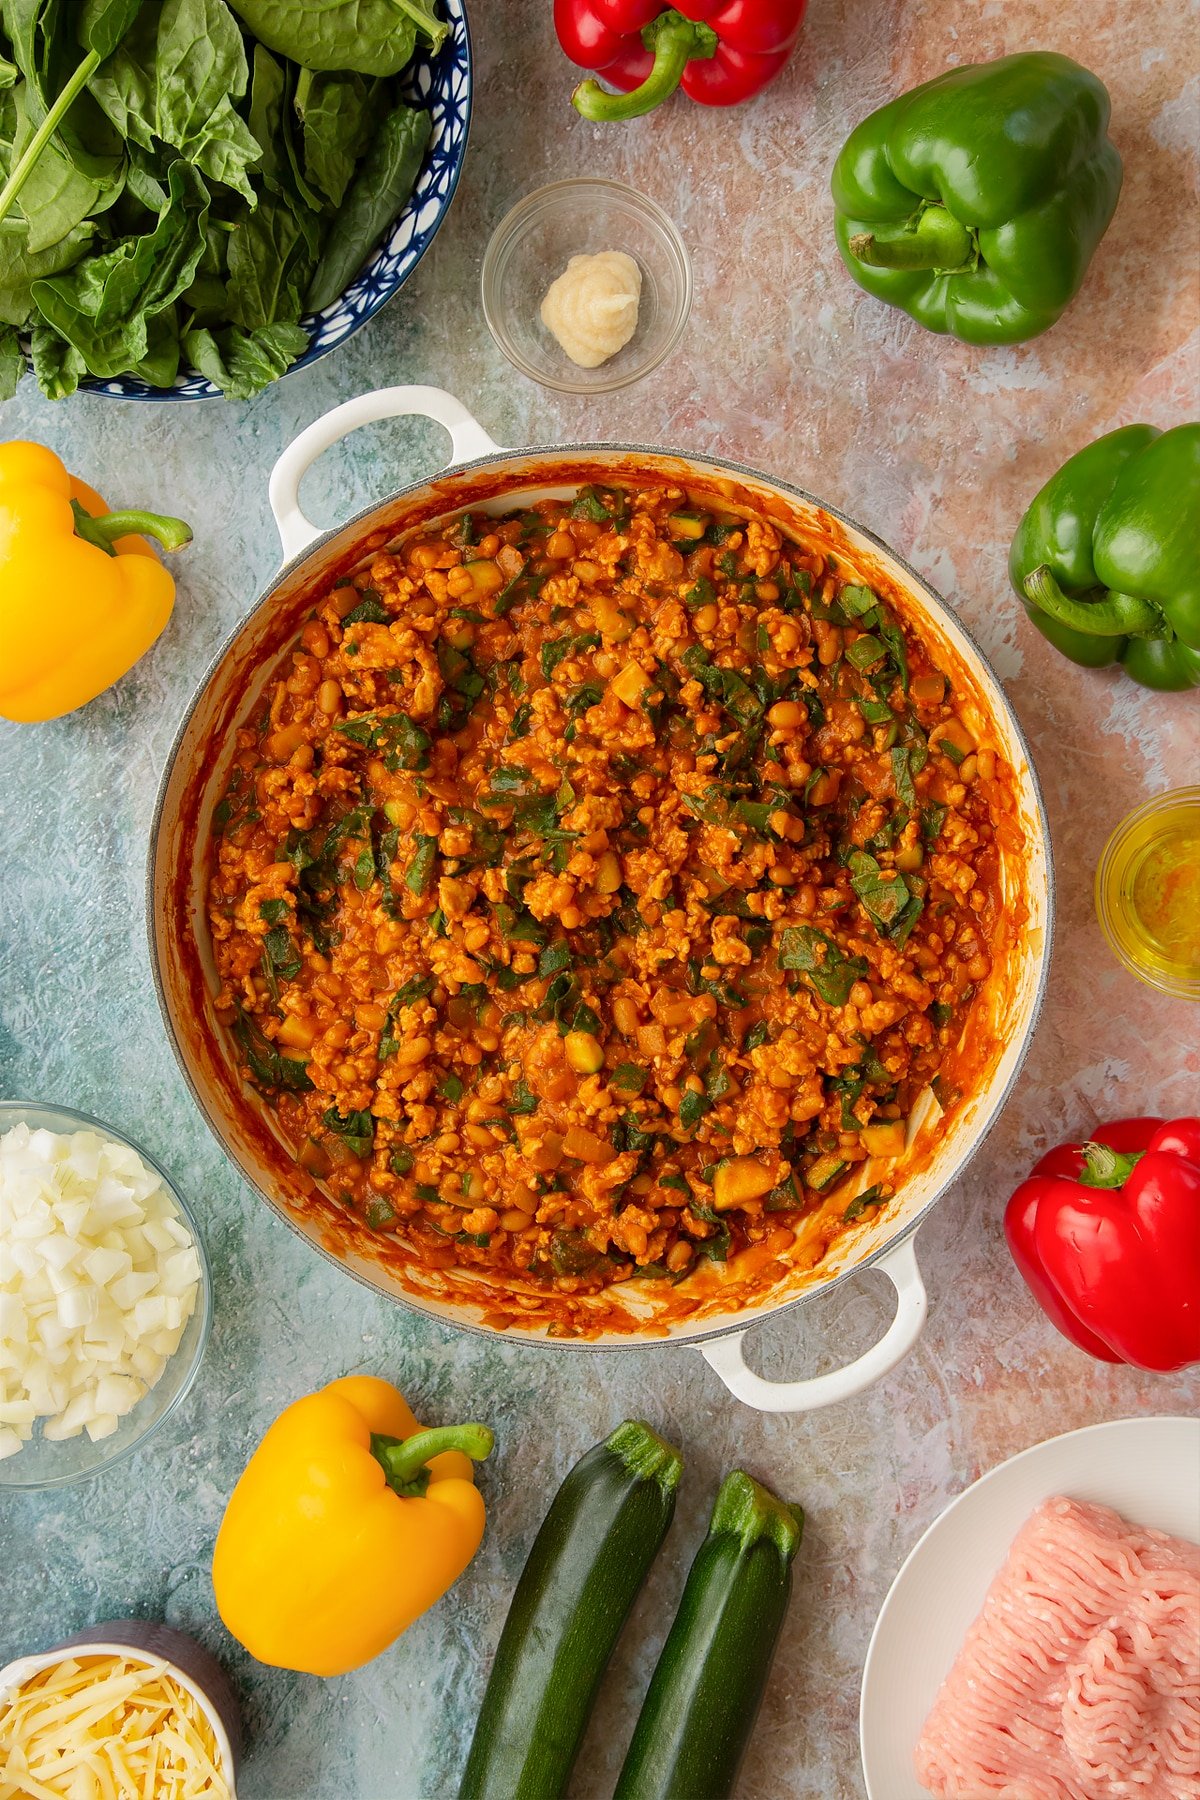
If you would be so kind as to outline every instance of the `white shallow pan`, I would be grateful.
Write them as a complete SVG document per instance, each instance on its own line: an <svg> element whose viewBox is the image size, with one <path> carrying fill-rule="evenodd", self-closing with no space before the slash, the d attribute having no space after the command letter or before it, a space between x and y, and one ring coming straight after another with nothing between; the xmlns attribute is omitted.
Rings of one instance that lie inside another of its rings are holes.
<svg viewBox="0 0 1200 1800"><path fill-rule="evenodd" d="M815 1270L790 1269L766 1291L743 1292L713 1264L700 1307L684 1320L657 1319L663 1303L647 1283L626 1283L617 1292L624 1328L559 1339L511 1322L502 1335L554 1350L623 1349L694 1343L735 1396L763 1411L790 1412L820 1407L853 1395L891 1370L915 1344L925 1320L926 1297L915 1255L915 1232L940 1196L958 1179L1006 1102L1030 1042L1044 992L1052 930L1052 872L1044 807L1024 737L996 676L951 609L920 577L871 533L805 492L719 458L627 445L583 444L510 451L499 448L460 402L439 389L399 386L346 402L305 430L281 456L270 479L270 498L285 553L283 567L214 660L185 715L164 772L151 839L147 897L152 967L168 1033L191 1090L214 1133L252 1187L304 1238L373 1288L457 1328L495 1333L485 1319L509 1298L478 1276L437 1273L380 1253L372 1233L355 1228L292 1162L263 1103L245 1084L210 1001L217 985L205 919L205 859L209 822L226 784L234 729L246 716L319 593L382 543L465 506L499 512L594 481L670 480L764 515L788 534L835 551L839 565L887 596L930 644L953 681L958 706L1013 769L1022 845L1002 853L1005 930L968 1025L986 1046L982 1077L962 1105L942 1121L934 1105L910 1143L904 1180L891 1204L841 1235ZM775 1384L749 1370L742 1351L747 1330L870 1266L885 1273L897 1292L897 1312L883 1337L865 1354L829 1374ZM397 490L334 530L322 532L305 517L298 500L301 477L323 451L368 421L404 415L421 415L444 426L451 440L451 463L441 475Z"/></svg>

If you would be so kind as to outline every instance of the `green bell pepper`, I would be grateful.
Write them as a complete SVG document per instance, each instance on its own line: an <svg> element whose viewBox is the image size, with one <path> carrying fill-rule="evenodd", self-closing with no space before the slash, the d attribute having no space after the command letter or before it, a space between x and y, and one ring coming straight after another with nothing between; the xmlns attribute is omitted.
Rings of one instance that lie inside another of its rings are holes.
<svg viewBox="0 0 1200 1800"><path fill-rule="evenodd" d="M1082 666L1101 667L1118 662L1136 682L1158 690L1186 690L1200 686L1200 423L1189 423L1164 432L1145 424L1128 425L1097 440L1071 458L1037 494L1018 527L1009 555L1010 578L1034 625L1061 653Z"/></svg>
<svg viewBox="0 0 1200 1800"><path fill-rule="evenodd" d="M1111 104L1105 86L1090 72L1056 52L1031 52L953 69L888 103L856 126L837 159L832 176L838 246L847 268L860 287L904 310L925 327L981 346L1026 341L1054 324L1081 286L1091 258L1113 215L1122 183L1122 160L1106 134Z"/></svg>

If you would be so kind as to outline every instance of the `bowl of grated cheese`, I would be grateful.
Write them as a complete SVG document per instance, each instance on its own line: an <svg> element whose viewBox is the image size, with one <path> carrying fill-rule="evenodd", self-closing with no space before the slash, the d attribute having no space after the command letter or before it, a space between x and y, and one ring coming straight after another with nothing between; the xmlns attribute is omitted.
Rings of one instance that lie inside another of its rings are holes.
<svg viewBox="0 0 1200 1800"><path fill-rule="evenodd" d="M0 1743L5 1747L0 1787L5 1793L63 1795L65 1800L99 1800L114 1794L126 1800L235 1800L235 1778L241 1740L239 1713L228 1678L216 1660L190 1636L158 1622L133 1619L99 1624L45 1653L22 1657L0 1671Z"/></svg>
<svg viewBox="0 0 1200 1800"><path fill-rule="evenodd" d="M105 1123L65 1108L0 1100L0 1488L55 1488L97 1473L133 1452L180 1405L198 1373L211 1321L211 1280L198 1225L170 1178L146 1151Z"/></svg>

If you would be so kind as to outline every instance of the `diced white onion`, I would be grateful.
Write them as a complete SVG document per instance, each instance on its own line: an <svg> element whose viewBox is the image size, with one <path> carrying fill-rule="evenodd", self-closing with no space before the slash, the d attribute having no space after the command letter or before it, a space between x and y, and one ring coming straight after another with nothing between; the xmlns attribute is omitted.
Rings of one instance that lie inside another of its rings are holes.
<svg viewBox="0 0 1200 1800"><path fill-rule="evenodd" d="M0 1135L0 1459L17 1453L41 1418L43 1436L53 1442L86 1432L94 1442L110 1435L160 1377L196 1306L201 1267L193 1238L156 1173L131 1149L84 1130L64 1136L19 1125Z"/></svg>

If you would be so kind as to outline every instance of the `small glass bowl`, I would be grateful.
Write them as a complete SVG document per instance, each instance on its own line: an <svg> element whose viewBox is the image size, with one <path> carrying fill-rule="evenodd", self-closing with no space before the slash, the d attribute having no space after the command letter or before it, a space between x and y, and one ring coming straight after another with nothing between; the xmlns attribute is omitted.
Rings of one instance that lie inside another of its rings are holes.
<svg viewBox="0 0 1200 1800"><path fill-rule="evenodd" d="M1200 1000L1200 785L1160 793L1134 810L1115 828L1105 845L1096 870L1094 893L1097 918L1109 945L1125 968L1145 984L1180 998Z"/></svg>
<svg viewBox="0 0 1200 1800"><path fill-rule="evenodd" d="M635 382L657 367L677 345L688 320L692 295L691 261L677 228L657 204L623 184L601 177L580 177L549 184L524 197L499 223L487 247L482 265L482 303L486 321L500 349L522 373L547 388L586 396L611 392ZM574 255L623 250L639 264L642 280L637 328L631 340L615 355L594 369L580 368L570 360L541 320L540 306L547 289Z"/></svg>
<svg viewBox="0 0 1200 1800"><path fill-rule="evenodd" d="M19 1452L0 1460L0 1489L39 1490L65 1486L110 1468L140 1448L181 1403L193 1385L203 1357L212 1319L212 1279L197 1220L168 1175L144 1147L103 1121L68 1108L0 1100L0 1136L23 1122L32 1130L44 1129L63 1135L85 1130L128 1146L157 1173L190 1232L197 1251L201 1273L196 1302L179 1343L155 1385L120 1422L116 1432L94 1444L84 1430L78 1436L57 1442L44 1440L39 1423Z"/></svg>

